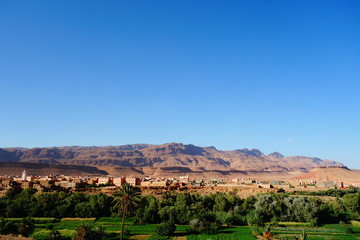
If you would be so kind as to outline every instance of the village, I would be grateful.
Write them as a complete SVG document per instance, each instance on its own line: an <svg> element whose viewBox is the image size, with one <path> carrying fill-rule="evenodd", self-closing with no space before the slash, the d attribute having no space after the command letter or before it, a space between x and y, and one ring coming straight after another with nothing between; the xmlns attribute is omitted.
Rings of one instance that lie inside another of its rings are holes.
<svg viewBox="0 0 360 240"><path fill-rule="evenodd" d="M190 179L188 175L171 178L157 178L145 177L143 178L130 176L114 177L94 177L55 175L57 176L36 176L30 175L24 170L20 176L0 176L0 196L5 195L8 189L19 188L24 189L29 188L33 188L40 192L66 191L96 193L101 192L110 194L126 183L139 188L146 193L153 194L176 190L181 191L197 192L207 194L214 192L225 192L230 191L234 188L241 191L249 191L254 194L264 192L280 192L313 191L331 189L346 189L351 186L360 187L360 183L356 182L330 181L296 180L289 181L281 180L276 180L240 179L204 179L198 178Z"/></svg>

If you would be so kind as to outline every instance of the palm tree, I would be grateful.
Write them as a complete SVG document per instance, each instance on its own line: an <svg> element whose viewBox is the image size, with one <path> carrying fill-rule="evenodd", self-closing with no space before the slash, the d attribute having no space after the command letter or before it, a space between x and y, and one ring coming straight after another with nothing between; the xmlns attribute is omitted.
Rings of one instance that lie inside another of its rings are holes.
<svg viewBox="0 0 360 240"><path fill-rule="evenodd" d="M134 210L136 209L140 202L140 193L131 185L127 183L125 183L119 190L114 193L116 204L118 208L118 211L119 217L122 212L122 224L121 231L120 240L123 240L125 217Z"/></svg>

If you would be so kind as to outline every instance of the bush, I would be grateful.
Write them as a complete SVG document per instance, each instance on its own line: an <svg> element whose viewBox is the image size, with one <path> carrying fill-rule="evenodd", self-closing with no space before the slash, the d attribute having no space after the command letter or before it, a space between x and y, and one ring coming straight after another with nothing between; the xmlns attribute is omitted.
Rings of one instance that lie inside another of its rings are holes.
<svg viewBox="0 0 360 240"><path fill-rule="evenodd" d="M348 224L342 221L340 221L339 224L341 225L342 231L346 233L351 233L349 234L353 233L353 229L351 228L351 224Z"/></svg>
<svg viewBox="0 0 360 240"><path fill-rule="evenodd" d="M3 218L1 218L0 221L0 234L4 235L11 234L16 234L17 232L17 226L11 221L7 220Z"/></svg>
<svg viewBox="0 0 360 240"><path fill-rule="evenodd" d="M100 240L107 236L106 235L104 228L87 224L81 224L76 228L76 232L72 239L75 240Z"/></svg>
<svg viewBox="0 0 360 240"><path fill-rule="evenodd" d="M252 236L253 234L255 237L261 235L262 233L262 232L259 227L255 226L251 227Z"/></svg>
<svg viewBox="0 0 360 240"><path fill-rule="evenodd" d="M317 219L313 219L309 221L309 226L312 227L317 227L318 225L318 220Z"/></svg>
<svg viewBox="0 0 360 240"><path fill-rule="evenodd" d="M52 229L56 226L53 224L49 224L45 227L49 230L54 230Z"/></svg>
<svg viewBox="0 0 360 240"><path fill-rule="evenodd" d="M350 233L348 234L354 233L353 229L351 227L347 227L344 229L345 233Z"/></svg>
<svg viewBox="0 0 360 240"><path fill-rule="evenodd" d="M24 218L21 223L19 223L17 227L18 229L18 234L22 234L22 235L27 237L28 236L32 233L33 233L35 225L34 224L34 220L30 218Z"/></svg>
<svg viewBox="0 0 360 240"><path fill-rule="evenodd" d="M124 230L123 234L125 235L123 236L130 236L131 233L129 228L125 227Z"/></svg>
<svg viewBox="0 0 360 240"><path fill-rule="evenodd" d="M61 240L63 239L60 232L59 231L55 231L53 230L49 232L47 236L47 240Z"/></svg>
<svg viewBox="0 0 360 240"><path fill-rule="evenodd" d="M194 219L190 221L189 227L187 230L187 232L191 234L194 233L204 233L213 234L218 233L219 229L219 223L215 220L211 222L209 222L205 219L204 218L202 219Z"/></svg>
<svg viewBox="0 0 360 240"><path fill-rule="evenodd" d="M214 223L211 223L207 230L206 231L206 232L211 234L215 234L219 232L219 226L216 222L212 222Z"/></svg>
<svg viewBox="0 0 360 240"><path fill-rule="evenodd" d="M170 222L171 223L164 223L160 225L155 228L155 233L160 236L170 236L175 232L176 228L175 224Z"/></svg>

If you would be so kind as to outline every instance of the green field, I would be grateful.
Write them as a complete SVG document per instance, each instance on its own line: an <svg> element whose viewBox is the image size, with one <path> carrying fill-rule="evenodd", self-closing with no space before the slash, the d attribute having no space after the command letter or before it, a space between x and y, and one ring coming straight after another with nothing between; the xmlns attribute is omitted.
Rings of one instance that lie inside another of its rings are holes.
<svg viewBox="0 0 360 240"><path fill-rule="evenodd" d="M125 222L125 227L130 231L130 235L125 237L135 240L194 240L233 240L237 239L248 240L253 240L257 238L252 235L252 228L248 226L223 227L218 234L187 234L187 230L188 226L184 225L177 225L175 234L171 237L161 237L155 235L155 229L158 224L135 225L129 220ZM70 239L74 234L77 226L84 223L91 224L104 227L108 235L107 240L119 239L121 220L117 218L81 219L68 219L36 218L35 232L30 236L38 240L45 240L51 229L59 231L63 237ZM331 239L346 240L356 240L360 239L360 228L358 223L352 223L352 229L353 233L347 233L343 226L339 224L328 224L318 227L309 227L308 224L282 223L277 227L272 227L272 233L275 239L284 238L282 239L291 238L298 235L301 231L305 230L308 235L308 240L327 240ZM18 221L18 219L11 219L14 221Z"/></svg>

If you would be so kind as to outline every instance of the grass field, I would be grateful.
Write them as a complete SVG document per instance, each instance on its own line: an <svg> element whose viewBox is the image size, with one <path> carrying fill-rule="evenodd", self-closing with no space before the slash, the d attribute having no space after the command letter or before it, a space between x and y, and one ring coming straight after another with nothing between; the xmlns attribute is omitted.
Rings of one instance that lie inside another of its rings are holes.
<svg viewBox="0 0 360 240"><path fill-rule="evenodd" d="M125 226L130 232L130 236L125 236L129 239L134 240L233 240L237 239L246 240L252 240L256 239L252 234L252 227L244 226L226 227L222 228L218 234L193 234L187 235L187 231L188 226L184 225L180 225L176 226L175 236L169 237L163 237L155 235L155 229L158 224L135 225L129 220L125 222ZM35 218L35 232L30 236L38 240L45 240L51 229L59 231L63 237L70 239L74 235L76 227L85 223L104 227L109 236L106 240L112 240L119 239L121 224L121 219L117 218L84 219L77 218L69 219L39 218ZM285 222L280 224L272 229L272 234L277 238L281 237L290 239L295 236L299 235L300 232L304 230L307 232L309 240L360 240L360 223L355 221L351 223L352 233L348 233L342 224L326 224L319 227L311 227L306 223L297 223ZM19 223L20 219L11 219L11 220Z"/></svg>

